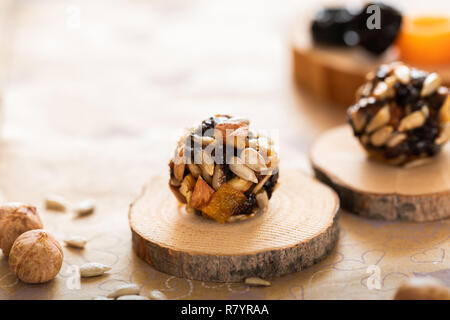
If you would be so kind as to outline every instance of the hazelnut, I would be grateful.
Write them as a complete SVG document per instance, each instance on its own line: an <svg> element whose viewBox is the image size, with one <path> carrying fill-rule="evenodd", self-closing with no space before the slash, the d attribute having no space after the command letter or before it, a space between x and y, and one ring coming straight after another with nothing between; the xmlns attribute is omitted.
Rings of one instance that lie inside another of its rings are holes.
<svg viewBox="0 0 450 320"><path fill-rule="evenodd" d="M0 207L0 247L3 251L3 255L9 255L10 250L14 242L18 236L27 231L35 229L42 229L43 225L35 207L20 203L8 203Z"/></svg>
<svg viewBox="0 0 450 320"><path fill-rule="evenodd" d="M394 297L395 300L450 300L450 290L443 284L436 279L429 277L417 277L411 279L404 283L400 285Z"/></svg>
<svg viewBox="0 0 450 320"><path fill-rule="evenodd" d="M63 252L61 247L57 240L51 235L47 231L38 229L28 231L19 236L14 243L10 251L9 262L11 269L19 279L26 283L43 283L55 278L61 268L63 260Z"/></svg>

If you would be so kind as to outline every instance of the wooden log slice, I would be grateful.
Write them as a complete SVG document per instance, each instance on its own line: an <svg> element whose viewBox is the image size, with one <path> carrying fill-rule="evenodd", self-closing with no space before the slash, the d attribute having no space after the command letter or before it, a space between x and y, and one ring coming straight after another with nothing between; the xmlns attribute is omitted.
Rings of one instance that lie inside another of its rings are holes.
<svg viewBox="0 0 450 320"><path fill-rule="evenodd" d="M368 158L365 151L353 135L350 126L344 125L330 130L322 134L313 144L310 154L310 160L314 171L317 178L332 187L339 195L342 208L365 217L390 220L429 221L450 217L450 143L445 146L440 154L433 158L430 162L419 167L407 168L393 166L375 161Z"/></svg>
<svg viewBox="0 0 450 320"><path fill-rule="evenodd" d="M374 57L365 52L360 48L337 48L318 46L313 45L311 41L308 28L304 26L297 26L294 32L292 43L292 69L295 82L301 87L306 89L315 96L347 107L355 102L355 94L360 85L364 83L366 74L370 71L375 69L381 64L399 60L398 52L393 47L380 57ZM450 86L450 65L436 66L415 66L421 69L438 72L443 80L443 85Z"/></svg>
<svg viewBox="0 0 450 320"><path fill-rule="evenodd" d="M323 259L335 245L339 233L337 219L339 200L334 191L316 180L298 171L282 172L279 185L270 201L268 210L244 221L222 224L194 214L189 214L177 202L167 186L167 177L155 177L145 187L139 198L130 206L129 221L132 234L133 248L137 255L158 270L178 277L211 282L239 282L248 277L268 278L299 271Z"/></svg>

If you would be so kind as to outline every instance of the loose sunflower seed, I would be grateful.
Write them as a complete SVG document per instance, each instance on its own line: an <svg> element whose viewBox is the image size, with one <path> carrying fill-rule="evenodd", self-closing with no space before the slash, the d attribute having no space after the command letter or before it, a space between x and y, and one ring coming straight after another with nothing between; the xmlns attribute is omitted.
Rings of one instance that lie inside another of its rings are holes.
<svg viewBox="0 0 450 320"><path fill-rule="evenodd" d="M402 132L410 130L416 128L420 127L425 123L426 119L424 114L420 111L414 111L414 112L403 118L400 122L398 129L398 131Z"/></svg>
<svg viewBox="0 0 450 320"><path fill-rule="evenodd" d="M134 284L122 284L118 286L117 286L115 290L106 296L109 298L116 298L121 296L130 295L139 295L140 289L138 285Z"/></svg>
<svg viewBox="0 0 450 320"><path fill-rule="evenodd" d="M112 269L110 267L103 264L94 262L89 262L91 263L86 263L80 266L79 271L80 269L80 276L83 277L93 277L102 275L106 272Z"/></svg>
<svg viewBox="0 0 450 320"><path fill-rule="evenodd" d="M143 296L137 295L124 295L119 297L115 300L149 300L148 298Z"/></svg>
<svg viewBox="0 0 450 320"><path fill-rule="evenodd" d="M149 292L148 297L153 300L167 300L167 299L166 295L162 292L158 290L153 290Z"/></svg>
<svg viewBox="0 0 450 320"><path fill-rule="evenodd" d="M45 205L47 210L61 211L63 212L67 210L67 203L65 199L61 196L57 195L48 195L45 200Z"/></svg>
<svg viewBox="0 0 450 320"><path fill-rule="evenodd" d="M378 147L384 145L389 139L393 131L393 127L391 126L384 126L373 133L370 138L370 141L373 145Z"/></svg>
<svg viewBox="0 0 450 320"><path fill-rule="evenodd" d="M268 208L269 199L266 191L264 190L260 192L256 195L257 204L260 209L264 210Z"/></svg>
<svg viewBox="0 0 450 320"><path fill-rule="evenodd" d="M399 65L401 66L396 67L394 71L394 74L397 78L402 84L408 84L410 80L410 71L408 67L404 65Z"/></svg>
<svg viewBox="0 0 450 320"><path fill-rule="evenodd" d="M441 84L441 79L437 73L431 73L425 78L421 92L421 97L427 96L431 94L438 89L438 88Z"/></svg>
<svg viewBox="0 0 450 320"><path fill-rule="evenodd" d="M246 166L255 171L259 171L267 169L264 158L254 149L252 148L246 148L241 152L240 159Z"/></svg>
<svg viewBox="0 0 450 320"><path fill-rule="evenodd" d="M95 201L92 199L88 199L78 203L73 209L76 214L80 216L88 215L89 214L93 213L95 210Z"/></svg>
<svg viewBox="0 0 450 320"><path fill-rule="evenodd" d="M375 116L371 119L366 128L366 133L370 133L381 127L385 125L389 122L390 118L390 109L388 105L386 105L379 110Z"/></svg>
<svg viewBox="0 0 450 320"><path fill-rule="evenodd" d="M387 143L386 143L388 147L392 148L398 145L402 142L407 138L407 135L402 133L394 133L389 139Z"/></svg>
<svg viewBox="0 0 450 320"><path fill-rule="evenodd" d="M79 236L74 236L64 239L64 242L67 246L75 248L83 249L85 246L87 242L86 238Z"/></svg>
<svg viewBox="0 0 450 320"><path fill-rule="evenodd" d="M250 286L263 286L267 287L272 285L271 284L270 282L260 278L255 277L245 278L245 284L249 285Z"/></svg>
<svg viewBox="0 0 450 320"><path fill-rule="evenodd" d="M94 300L113 300L115 299L104 297L106 296L98 296L93 299Z"/></svg>
<svg viewBox="0 0 450 320"><path fill-rule="evenodd" d="M258 179L256 177L255 172L244 164L239 158L235 157L233 157L231 162L229 165L230 170L235 174L245 180L251 181L255 183L258 183Z"/></svg>

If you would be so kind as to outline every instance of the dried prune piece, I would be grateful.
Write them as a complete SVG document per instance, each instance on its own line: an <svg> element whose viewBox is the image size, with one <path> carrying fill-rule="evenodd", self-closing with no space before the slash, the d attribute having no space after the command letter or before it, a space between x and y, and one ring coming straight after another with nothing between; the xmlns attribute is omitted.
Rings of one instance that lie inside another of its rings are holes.
<svg viewBox="0 0 450 320"><path fill-rule="evenodd" d="M252 193L250 193L247 198L245 202L244 202L240 205L233 211L233 215L244 214L251 214L256 204L256 198L254 194Z"/></svg>
<svg viewBox="0 0 450 320"><path fill-rule="evenodd" d="M313 39L316 43L327 45L346 46L345 35L348 29L350 23L354 17L347 8L340 8L337 7L333 8L326 8L319 11L314 18L311 26L311 30Z"/></svg>
<svg viewBox="0 0 450 320"><path fill-rule="evenodd" d="M354 31L358 33L359 37L359 45L361 46L373 54L378 55L383 53L386 49L390 47L395 40L399 32L402 21L402 16L400 12L393 7L380 2L368 3L353 20L354 26L353 25ZM368 22L377 11L369 10L375 6L379 7L380 19L380 28L375 28L369 29Z"/></svg>

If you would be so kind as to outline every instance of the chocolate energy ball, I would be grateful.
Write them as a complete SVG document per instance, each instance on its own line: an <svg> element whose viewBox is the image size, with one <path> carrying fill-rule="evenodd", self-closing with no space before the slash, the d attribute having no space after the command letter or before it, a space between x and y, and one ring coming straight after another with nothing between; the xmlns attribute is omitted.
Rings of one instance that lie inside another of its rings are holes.
<svg viewBox="0 0 450 320"><path fill-rule="evenodd" d="M196 128L187 131L177 144L174 157L169 163L170 171L170 177L169 186L179 202L184 203L188 212L196 213L215 220L220 223L235 221L252 217L258 209L265 210L277 183L279 158L272 139L253 132L249 127L250 123L247 119L237 118L226 115L216 115L205 120Z"/></svg>
<svg viewBox="0 0 450 320"><path fill-rule="evenodd" d="M379 160L396 165L402 165L416 161L420 162L437 154L450 137L450 101L448 88L441 86L441 79L437 73L430 73L410 67L400 62L396 62L389 64L381 65L376 71L368 74L366 83L360 87L357 93L357 102L347 110L348 120L352 127L355 135L370 155Z"/></svg>

